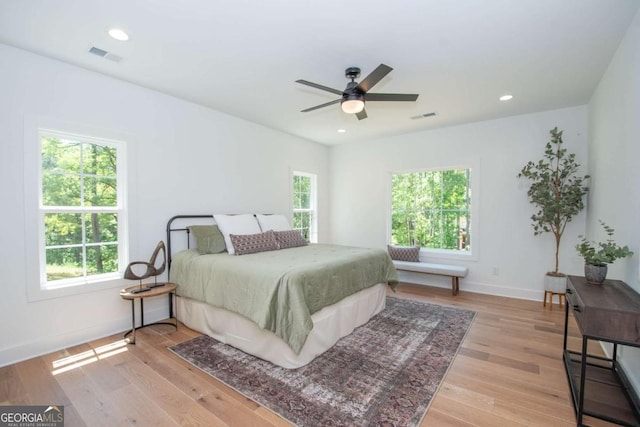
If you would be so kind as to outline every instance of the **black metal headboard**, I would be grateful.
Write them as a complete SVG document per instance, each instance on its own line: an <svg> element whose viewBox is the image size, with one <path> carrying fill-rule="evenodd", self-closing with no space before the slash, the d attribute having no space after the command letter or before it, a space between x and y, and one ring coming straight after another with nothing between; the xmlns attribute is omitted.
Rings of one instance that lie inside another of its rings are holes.
<svg viewBox="0 0 640 427"><path fill-rule="evenodd" d="M187 248L191 247L190 246L189 234L190 232L188 228L184 226L173 228L172 224L175 220L186 219L210 218L213 219L213 215L178 215L173 217L167 222L166 231L167 239L168 275L170 272L172 257L172 242L171 237L173 232L182 232L186 233L186 238Z"/></svg>

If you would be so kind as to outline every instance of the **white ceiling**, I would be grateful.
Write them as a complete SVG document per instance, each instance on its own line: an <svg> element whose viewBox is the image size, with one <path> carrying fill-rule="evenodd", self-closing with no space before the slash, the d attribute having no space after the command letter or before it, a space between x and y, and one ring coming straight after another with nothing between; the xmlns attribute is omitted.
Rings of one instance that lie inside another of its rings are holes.
<svg viewBox="0 0 640 427"><path fill-rule="evenodd" d="M273 0L1 0L0 5L0 41L219 110L235 116L314 141L330 145L489 119L586 104L640 5L639 0ZM300 78L342 90L346 86L345 67L360 66L363 78L382 62L394 68L371 92L420 93L417 103L367 103L368 118L361 121L340 111L339 104L304 114L300 110L336 99L335 95L295 83ZM125 58L119 64L87 53L92 45ZM123 28L132 36L129 42L116 42L106 34L111 27ZM413 121L410 117L436 111L437 116ZM515 95L510 102L497 101L505 92Z"/></svg>

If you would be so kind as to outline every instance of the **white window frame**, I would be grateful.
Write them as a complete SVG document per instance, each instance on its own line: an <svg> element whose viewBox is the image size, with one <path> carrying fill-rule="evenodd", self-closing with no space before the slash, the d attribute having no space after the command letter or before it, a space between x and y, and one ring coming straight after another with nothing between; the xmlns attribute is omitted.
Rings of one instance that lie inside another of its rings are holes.
<svg viewBox="0 0 640 427"><path fill-rule="evenodd" d="M293 171L291 175L290 185L291 193L291 210L292 214L291 223L293 226L293 217L295 213L302 212L307 212L311 213L311 221L309 233L309 239L311 243L318 243L318 223L317 218L318 214L317 203L317 175L312 173L297 171ZM310 178L310 209L299 209L294 208L294 176L300 176Z"/></svg>
<svg viewBox="0 0 640 427"><path fill-rule="evenodd" d="M79 124L35 116L25 116L25 165L24 169L25 193L25 245L27 264L27 295L29 302L120 287L129 283L121 278L129 256L129 238L127 202L128 198L127 185L127 145L124 139L129 136L116 131L94 128ZM60 209L42 206L42 139L44 135L90 143L117 147L117 207L104 209L103 211L115 211L118 215L118 266L120 271L46 283L46 264L44 214Z"/></svg>
<svg viewBox="0 0 640 427"><path fill-rule="evenodd" d="M388 243L391 244L392 226L392 181L393 175L437 171L469 169L471 177L471 219L469 227L473 232L471 250L446 249L421 247L420 252L421 257L433 259L454 259L462 260L477 261L479 251L480 235L478 227L479 203L480 166L476 164L460 164L458 165L431 167L418 169L391 171L388 175L388 191L387 238Z"/></svg>

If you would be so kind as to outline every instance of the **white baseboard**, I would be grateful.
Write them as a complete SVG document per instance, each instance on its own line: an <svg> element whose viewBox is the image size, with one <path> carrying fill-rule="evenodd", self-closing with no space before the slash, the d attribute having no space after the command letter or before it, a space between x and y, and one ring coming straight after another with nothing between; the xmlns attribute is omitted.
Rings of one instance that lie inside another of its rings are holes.
<svg viewBox="0 0 640 427"><path fill-rule="evenodd" d="M27 341L11 347L0 349L0 367L5 366L84 343L97 339L119 333L123 333L131 328L131 323L130 310L128 316L121 317L100 323L89 327L79 328L57 335L34 337ZM167 318L167 306L149 310L145 310L145 323L152 323Z"/></svg>
<svg viewBox="0 0 640 427"><path fill-rule="evenodd" d="M626 354L627 352L625 347L623 353L618 359L618 361L624 371L629 382L631 386L634 390L637 395L640 395L640 376L637 369L637 366L632 366L632 362L633 360L631 355L627 356ZM636 352L639 349L635 349Z"/></svg>
<svg viewBox="0 0 640 427"><path fill-rule="evenodd" d="M636 394L640 395L640 377L638 369L638 353L640 353L640 349L631 347L627 347L623 345L618 346L617 362L622 368L631 386L634 390ZM613 344L609 343L610 342L598 341L607 358L613 358Z"/></svg>
<svg viewBox="0 0 640 427"><path fill-rule="evenodd" d="M477 282L461 278L459 282L460 292L470 292L515 298L542 302L543 298L543 290L539 289L519 289L500 285ZM398 273L400 282L431 286L443 288L451 289L451 278L447 277L398 270Z"/></svg>

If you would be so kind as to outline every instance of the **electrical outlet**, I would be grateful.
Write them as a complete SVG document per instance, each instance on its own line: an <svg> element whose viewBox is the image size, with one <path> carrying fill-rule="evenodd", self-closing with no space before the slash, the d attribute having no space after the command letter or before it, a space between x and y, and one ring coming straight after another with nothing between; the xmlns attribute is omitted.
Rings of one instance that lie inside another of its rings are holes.
<svg viewBox="0 0 640 427"><path fill-rule="evenodd" d="M497 267L493 267L493 275L495 276L499 276L499 268Z"/></svg>

